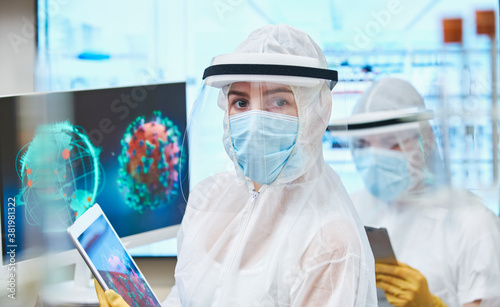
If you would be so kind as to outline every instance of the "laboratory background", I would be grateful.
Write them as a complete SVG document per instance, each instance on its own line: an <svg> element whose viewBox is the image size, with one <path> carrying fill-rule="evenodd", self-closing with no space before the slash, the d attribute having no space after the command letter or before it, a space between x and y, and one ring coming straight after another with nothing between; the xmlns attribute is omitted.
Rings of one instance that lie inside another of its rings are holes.
<svg viewBox="0 0 500 307"><path fill-rule="evenodd" d="M333 91L332 123L349 117L358 99L373 83L389 76L409 81L424 98L426 108L433 111L431 122L445 165L444 170L448 185L469 190L481 197L485 206L498 216L500 212L500 197L498 159L498 0L432 0L420 1L398 0L368 1L311 0L307 1L220 0L192 1L150 0L142 1L52 0L14 1L0 0L0 110L2 118L15 117L11 124L2 125L0 159L2 182L2 285L0 300L2 306L67 306L62 301L71 301L72 306L92 306L95 292L85 265L75 250L61 239L60 231L48 230L54 221L32 222L37 209L47 215L47 209L29 208L28 204L18 205L17 257L14 261L17 275L12 283L8 238L9 228L8 208L15 191L26 192L22 176L16 176L16 171L28 168L26 160L13 159L35 147L36 126L65 119L74 141L87 144L80 163L90 165L95 178L84 172L87 187L85 197L94 202L117 202L109 211L111 222L120 236L126 237L126 245L161 302L173 287L176 258L176 233L190 189L206 175L215 172L214 166L203 163L203 155L220 155L220 170L229 164L219 137L204 135L202 143L188 145L185 141L185 131L190 119L189 114L203 82L202 75L214 56L233 52L237 45L253 30L264 25L285 23L308 33L324 51L330 69L338 70L339 81ZM130 207L130 199L141 192L120 169L128 162L120 159L120 145L134 126L151 120L169 127L175 136L173 153L178 157L179 181L171 183L168 199L140 199L151 206L146 208ZM323 154L327 163L336 171L349 194L364 186L352 158L348 140L325 131L323 139ZM125 96L132 98L123 113L113 112L115 98ZM157 221L153 210L160 203L169 203L159 211L169 216L168 221ZM117 183L129 190L129 195L112 186ZM80 214L76 209L64 207L65 213ZM137 100L147 102L149 106L136 108ZM94 160L84 157L98 149ZM28 127L19 128L19 122L28 121ZM143 223L130 228L137 217ZM13 293L17 295L16 301L7 296ZM222 126L220 120L213 120L213 124Z"/></svg>

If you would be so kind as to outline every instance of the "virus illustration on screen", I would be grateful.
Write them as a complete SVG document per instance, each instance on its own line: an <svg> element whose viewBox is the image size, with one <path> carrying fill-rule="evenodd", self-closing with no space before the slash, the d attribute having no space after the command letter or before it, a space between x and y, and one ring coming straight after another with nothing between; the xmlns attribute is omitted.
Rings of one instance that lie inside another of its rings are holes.
<svg viewBox="0 0 500 307"><path fill-rule="evenodd" d="M137 272L130 263L121 262L123 258L120 258L115 255L111 255L107 261L109 267L107 271L100 271L102 276L106 278L107 284L111 285L114 290L123 297L126 302L131 306L140 306L136 304L139 300L141 306L157 306L152 299L152 294L145 285L145 280Z"/></svg>
<svg viewBox="0 0 500 307"><path fill-rule="evenodd" d="M140 212L145 208L155 209L169 203L178 195L179 179L178 170L182 161L180 156L181 150L181 134L175 124L166 117L162 117L161 112L155 111L153 115L154 119L148 123L143 116L136 118L128 127L121 142L122 152L118 158L120 166L118 183L120 190L125 190L127 204Z"/></svg>
<svg viewBox="0 0 500 307"><path fill-rule="evenodd" d="M81 127L71 125L68 121L44 125L38 127L32 140L19 151L16 160L16 169L22 184L19 204L24 206L26 220L29 224L43 226L45 231L63 231L70 225L92 205L103 184L104 177L99 159L100 149L94 147Z"/></svg>

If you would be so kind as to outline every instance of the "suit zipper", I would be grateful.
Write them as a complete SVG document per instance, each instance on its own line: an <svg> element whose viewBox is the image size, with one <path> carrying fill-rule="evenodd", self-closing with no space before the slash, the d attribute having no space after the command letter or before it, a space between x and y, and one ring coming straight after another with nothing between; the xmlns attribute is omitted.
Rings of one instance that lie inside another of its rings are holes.
<svg viewBox="0 0 500 307"><path fill-rule="evenodd" d="M214 306L219 306L221 299L223 299L226 286L226 281L232 269L238 250L239 250L244 236L254 209L256 200L259 195L259 192L252 191L251 200L250 198L249 208L241 231L236 246L232 249L230 258L229 259L229 264L222 278L222 287L219 295Z"/></svg>

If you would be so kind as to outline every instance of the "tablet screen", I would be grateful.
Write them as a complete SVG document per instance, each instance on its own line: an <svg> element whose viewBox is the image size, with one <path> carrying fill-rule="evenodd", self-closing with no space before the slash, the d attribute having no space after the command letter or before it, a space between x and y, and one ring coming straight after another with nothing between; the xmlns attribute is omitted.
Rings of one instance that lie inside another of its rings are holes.
<svg viewBox="0 0 500 307"><path fill-rule="evenodd" d="M132 259L131 259L113 230L108 223L104 216L100 215L92 224L91 226L84 230L78 238L79 242L86 252L91 261L108 287L114 290L123 297L126 302L131 306L143 306L147 307L160 306L154 295Z"/></svg>
<svg viewBox="0 0 500 307"><path fill-rule="evenodd" d="M383 263L393 264L397 264L397 260L392 247L388 233L386 228L377 228L365 226L365 228L370 245L376 261Z"/></svg>

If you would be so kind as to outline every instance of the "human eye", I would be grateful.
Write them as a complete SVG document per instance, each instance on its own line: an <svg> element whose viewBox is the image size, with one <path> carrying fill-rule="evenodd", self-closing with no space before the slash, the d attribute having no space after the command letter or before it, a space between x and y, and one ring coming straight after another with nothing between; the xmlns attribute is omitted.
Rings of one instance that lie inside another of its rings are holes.
<svg viewBox="0 0 500 307"><path fill-rule="evenodd" d="M289 87L279 87L275 88L271 88L265 91L263 97L263 110L270 112L278 113L293 116L297 116L297 108L294 95Z"/></svg>
<svg viewBox="0 0 500 307"><path fill-rule="evenodd" d="M273 105L280 107L284 107L288 102L287 103L286 99L280 98L278 98L273 101Z"/></svg>
<svg viewBox="0 0 500 307"><path fill-rule="evenodd" d="M236 108L241 109L248 107L249 103L247 101L239 99L234 99L230 104Z"/></svg>
<svg viewBox="0 0 500 307"><path fill-rule="evenodd" d="M353 148L355 148L359 149L364 148L369 146L369 142L363 139L355 139L352 144L353 144Z"/></svg>
<svg viewBox="0 0 500 307"><path fill-rule="evenodd" d="M269 97L265 103L264 110L271 112L280 113L286 113L286 110L291 107L289 100L281 96L276 96L274 97Z"/></svg>

